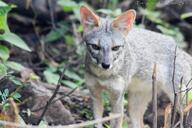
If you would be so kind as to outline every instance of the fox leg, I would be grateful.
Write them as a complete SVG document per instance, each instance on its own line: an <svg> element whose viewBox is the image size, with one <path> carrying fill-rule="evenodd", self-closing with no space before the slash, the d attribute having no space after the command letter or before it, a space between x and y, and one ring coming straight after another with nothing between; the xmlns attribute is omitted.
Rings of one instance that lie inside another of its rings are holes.
<svg viewBox="0 0 192 128"><path fill-rule="evenodd" d="M110 123L111 127L112 128L122 128L123 119L124 109L124 105L123 103L125 90L126 88L124 79L120 77L113 79L111 79L111 85L109 89L108 87L108 91L110 96L111 110L112 114L121 114L121 117L113 120L112 119Z"/></svg>
<svg viewBox="0 0 192 128"><path fill-rule="evenodd" d="M110 95L111 109L112 114L121 114L121 117L117 119L113 120L110 122L111 128L122 128L123 119L124 109L123 101L124 97L123 92L118 94L116 93L115 95L114 93Z"/></svg>
<svg viewBox="0 0 192 128"><path fill-rule="evenodd" d="M101 93L102 89L101 88L98 88L94 89L90 89L92 95L93 107L94 118L97 119L101 119L103 115L103 107ZM98 128L103 128L102 125L102 123L98 123L100 124L96 124L95 127Z"/></svg>
<svg viewBox="0 0 192 128"><path fill-rule="evenodd" d="M85 75L86 84L90 92L92 100L93 105L93 109L94 119L101 119L103 115L103 107L101 93L103 89L96 81L94 77L95 76L93 76L86 72ZM102 128L102 123L98 123L100 124L96 124L95 127L98 128Z"/></svg>
<svg viewBox="0 0 192 128"><path fill-rule="evenodd" d="M128 94L128 107L129 113L131 120L133 128L144 128L143 117L146 110L149 102L150 102L151 98L151 92L147 91L143 91L145 90L136 92L129 91Z"/></svg>

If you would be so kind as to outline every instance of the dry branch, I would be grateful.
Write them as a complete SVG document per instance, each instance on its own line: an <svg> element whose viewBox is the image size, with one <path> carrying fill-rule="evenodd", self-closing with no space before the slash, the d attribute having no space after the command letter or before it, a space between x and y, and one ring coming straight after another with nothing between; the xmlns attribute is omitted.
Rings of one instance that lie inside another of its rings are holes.
<svg viewBox="0 0 192 128"><path fill-rule="evenodd" d="M153 113L153 124L152 128L157 128L157 93L156 78L156 64L154 64L152 78L152 96L153 110L152 109Z"/></svg>
<svg viewBox="0 0 192 128"><path fill-rule="evenodd" d="M179 94L180 102L179 107L180 119L179 124L180 122L180 128L183 128L184 116L183 110L183 106L182 102L183 104L182 97L181 93ZM181 77L180 84L180 91L181 91L183 84L183 77Z"/></svg>
<svg viewBox="0 0 192 128"><path fill-rule="evenodd" d="M174 127L174 125L176 114L176 107L178 99L178 96L176 92L175 85L175 75L176 61L177 56L176 55L177 51L177 47L176 45L175 50L174 56L173 67L172 82L173 89L174 93L174 101L172 110L171 123L171 127Z"/></svg>
<svg viewBox="0 0 192 128"><path fill-rule="evenodd" d="M104 122L119 118L123 115L120 114L112 114L114 115L110 115L110 116L95 120L85 122L77 124L74 124L62 126L47 126L47 128L79 128L88 126ZM25 125L23 125L11 122L4 121L0 120L0 124L4 125L17 127L22 128L39 128L39 126Z"/></svg>

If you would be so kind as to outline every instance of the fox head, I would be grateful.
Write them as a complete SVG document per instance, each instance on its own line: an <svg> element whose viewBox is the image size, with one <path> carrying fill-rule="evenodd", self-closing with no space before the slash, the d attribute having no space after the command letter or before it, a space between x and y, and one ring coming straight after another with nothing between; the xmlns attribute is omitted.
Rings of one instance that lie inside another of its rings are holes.
<svg viewBox="0 0 192 128"><path fill-rule="evenodd" d="M136 14L135 10L129 10L112 20L105 19L101 18L95 14L92 10L85 6L81 6L80 10L81 22L83 26L84 30L83 39L85 41L87 48L87 55L90 59L92 63L98 65L98 67L102 68L107 70L108 69L112 68L115 64L118 65L119 58L123 58L125 49L123 51L126 42L125 39L132 26L136 16Z"/></svg>

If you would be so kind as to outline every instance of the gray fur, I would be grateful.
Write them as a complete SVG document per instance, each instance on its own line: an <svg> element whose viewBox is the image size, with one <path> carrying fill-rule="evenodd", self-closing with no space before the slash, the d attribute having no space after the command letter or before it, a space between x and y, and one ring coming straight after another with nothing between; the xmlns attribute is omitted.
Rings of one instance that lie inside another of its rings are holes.
<svg viewBox="0 0 192 128"><path fill-rule="evenodd" d="M126 37L125 37L111 27L111 21L103 19L101 21L102 26L88 32L85 32L84 37L85 42L91 44L96 43L94 44L100 43L98 44L101 48L101 50L97 52L93 50L88 46L85 64L86 68L86 83L91 92L93 96L94 105L94 110L95 118L101 118L103 110L100 97L99 95L103 89L107 90L110 93L113 113L123 113L123 107L122 102L124 93L128 91L129 98L128 98L130 114L134 128L139 128L143 127L143 115L147 107L148 103L151 99L152 73L154 64L157 63L157 80L158 88L164 91L169 97L173 102L173 92L172 79L176 44L173 38L154 32L142 29L136 28L131 29ZM176 53L175 82L176 89L178 90L180 80L183 76L183 84L185 85L192 77L192 57L186 53L182 50L178 48ZM112 128L120 128L122 120L116 120L111 122ZM106 63L110 63L111 66L110 69L104 69L99 65L103 62ZM120 45L122 46L119 50L114 52L110 49L115 45ZM99 123L98 128L103 127Z"/></svg>

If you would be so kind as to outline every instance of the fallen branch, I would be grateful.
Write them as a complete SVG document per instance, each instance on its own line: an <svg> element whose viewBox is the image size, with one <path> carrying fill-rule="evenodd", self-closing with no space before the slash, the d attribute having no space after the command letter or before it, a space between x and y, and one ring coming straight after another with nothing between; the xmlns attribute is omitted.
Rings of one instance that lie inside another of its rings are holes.
<svg viewBox="0 0 192 128"><path fill-rule="evenodd" d="M95 120L85 122L81 123L68 125L62 126L47 126L47 128L79 128L88 126L96 124L101 123L115 119L119 118L123 115L119 114L112 114L114 115L110 115L110 116ZM23 125L11 122L5 121L0 120L0 125L4 125L17 127L22 128L39 128L39 126L27 125Z"/></svg>

